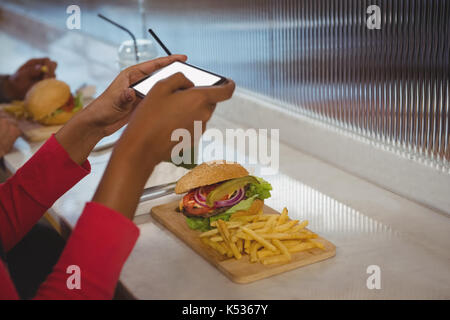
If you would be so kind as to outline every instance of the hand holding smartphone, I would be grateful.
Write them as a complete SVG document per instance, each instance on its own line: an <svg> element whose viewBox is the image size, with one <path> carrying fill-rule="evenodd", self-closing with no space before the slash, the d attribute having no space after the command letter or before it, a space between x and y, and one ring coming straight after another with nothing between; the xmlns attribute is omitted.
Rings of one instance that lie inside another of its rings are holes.
<svg viewBox="0 0 450 320"><path fill-rule="evenodd" d="M167 66L131 85L131 86L141 98L145 97L147 94L156 83L161 80L167 78L176 73L180 72L184 74L195 86L210 86L222 84L226 81L226 78L216 74L212 73L191 65L183 62L176 61L171 64Z"/></svg>
<svg viewBox="0 0 450 320"><path fill-rule="evenodd" d="M176 73L180 72L194 84L194 86L209 86L218 85L226 82L226 78L183 62L176 61L147 77L129 86L136 91L137 95L143 98L159 80L167 78ZM165 52L169 55L171 55L171 53L164 44L154 32L151 28L148 31Z"/></svg>

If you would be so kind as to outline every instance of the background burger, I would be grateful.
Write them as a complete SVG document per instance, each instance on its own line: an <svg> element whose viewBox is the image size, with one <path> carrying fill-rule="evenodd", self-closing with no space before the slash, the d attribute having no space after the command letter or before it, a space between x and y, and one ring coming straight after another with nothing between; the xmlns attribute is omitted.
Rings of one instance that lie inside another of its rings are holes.
<svg viewBox="0 0 450 320"><path fill-rule="evenodd" d="M27 92L24 103L25 109L28 115L34 120L44 125L58 125L63 124L70 120L75 113L82 109L81 95L74 98L71 93L70 88L65 82L54 79L45 79L37 83Z"/></svg>
<svg viewBox="0 0 450 320"><path fill-rule="evenodd" d="M240 165L236 163L221 161L213 161L211 162L203 163L189 172L178 181L175 188L177 194L187 193L180 202L179 209L187 218L187 223L191 229L197 229L203 231L210 229L210 222L220 219L227 221L234 212L241 211L258 211L262 208L263 200L270 197L271 185L263 179L249 175L248 171Z"/></svg>

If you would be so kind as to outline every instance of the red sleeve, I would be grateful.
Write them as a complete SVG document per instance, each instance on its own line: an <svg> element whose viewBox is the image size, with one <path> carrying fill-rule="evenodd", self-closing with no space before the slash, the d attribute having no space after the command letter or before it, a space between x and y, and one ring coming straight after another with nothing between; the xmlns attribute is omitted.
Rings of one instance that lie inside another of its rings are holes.
<svg viewBox="0 0 450 320"><path fill-rule="evenodd" d="M115 211L97 203L88 202L73 231L61 256L53 271L39 289L35 299L112 299L116 285L119 279L121 270L139 235L139 229L129 220ZM76 279L76 273L67 268L74 265L79 271L79 283ZM69 289L68 284L79 284L80 288Z"/></svg>
<svg viewBox="0 0 450 320"><path fill-rule="evenodd" d="M0 185L0 245L2 244L5 251L10 250L30 230L46 211L61 196L81 179L90 172L90 163L87 161L81 166L74 162L53 135L15 174L4 183Z"/></svg>

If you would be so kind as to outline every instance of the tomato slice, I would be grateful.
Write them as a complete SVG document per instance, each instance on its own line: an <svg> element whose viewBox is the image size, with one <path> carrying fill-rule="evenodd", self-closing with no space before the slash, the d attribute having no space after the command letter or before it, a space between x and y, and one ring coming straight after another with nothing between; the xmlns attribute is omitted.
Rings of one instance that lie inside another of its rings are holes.
<svg viewBox="0 0 450 320"><path fill-rule="evenodd" d="M185 210L189 213L193 215L199 215L204 214L209 212L212 208L205 207L201 206L195 202L194 196L194 192L191 191L183 197L183 206Z"/></svg>
<svg viewBox="0 0 450 320"><path fill-rule="evenodd" d="M69 99L63 107L62 105L62 110L66 111L67 112L71 112L74 107L74 99L72 95L69 98Z"/></svg>

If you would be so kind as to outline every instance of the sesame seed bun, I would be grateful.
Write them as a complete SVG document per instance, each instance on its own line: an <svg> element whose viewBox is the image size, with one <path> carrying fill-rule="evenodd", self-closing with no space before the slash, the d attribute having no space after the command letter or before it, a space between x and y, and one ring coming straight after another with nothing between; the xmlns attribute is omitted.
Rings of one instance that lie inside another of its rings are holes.
<svg viewBox="0 0 450 320"><path fill-rule="evenodd" d="M212 161L203 163L194 168L181 178L178 181L175 188L175 192L178 194L184 193L199 187L213 184L227 180L248 176L249 174L247 170L239 164L221 160L219 161Z"/></svg>
<svg viewBox="0 0 450 320"><path fill-rule="evenodd" d="M46 79L36 83L27 93L25 99L25 108L32 116L34 120L40 122L66 103L69 99L71 95L70 88L65 82L54 79ZM52 122L57 122L57 124L61 124L68 121L68 116L62 114L68 112L64 112L57 115L57 116L62 115L56 120L46 119L43 124L56 124ZM61 122L64 118L65 122Z"/></svg>

